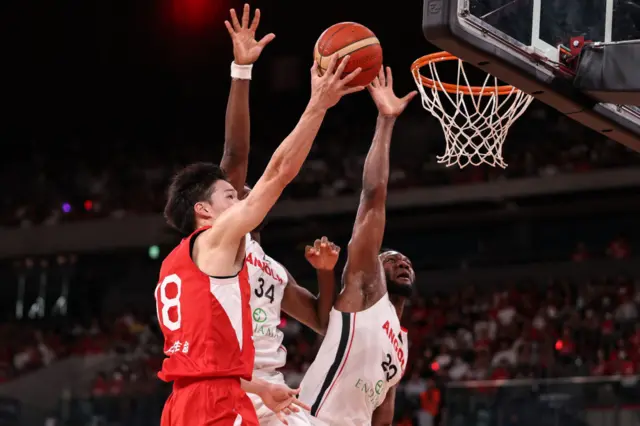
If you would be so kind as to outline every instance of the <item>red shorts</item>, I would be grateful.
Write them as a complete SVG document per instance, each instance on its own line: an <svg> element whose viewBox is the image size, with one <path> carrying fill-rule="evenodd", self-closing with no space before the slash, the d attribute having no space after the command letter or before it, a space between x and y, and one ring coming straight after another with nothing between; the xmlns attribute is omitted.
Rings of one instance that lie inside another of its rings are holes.
<svg viewBox="0 0 640 426"><path fill-rule="evenodd" d="M167 400L162 413L161 426L259 426L255 410L251 401L241 387L239 379L223 378L219 379L182 379L174 382L173 391Z"/></svg>

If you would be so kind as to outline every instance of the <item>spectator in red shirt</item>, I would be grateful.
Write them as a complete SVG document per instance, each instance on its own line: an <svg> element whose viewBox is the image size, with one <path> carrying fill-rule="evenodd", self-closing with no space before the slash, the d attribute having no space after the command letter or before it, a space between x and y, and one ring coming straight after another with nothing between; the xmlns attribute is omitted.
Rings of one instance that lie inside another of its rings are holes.
<svg viewBox="0 0 640 426"><path fill-rule="evenodd" d="M623 375L634 375L636 372L635 364L630 360L628 358L626 351L621 349L621 350L617 351L616 358L618 359L613 363L615 367L613 373Z"/></svg>
<svg viewBox="0 0 640 426"><path fill-rule="evenodd" d="M96 378L93 383L91 392L94 397L101 397L106 394L108 390L108 386L106 377L105 373L101 372Z"/></svg>

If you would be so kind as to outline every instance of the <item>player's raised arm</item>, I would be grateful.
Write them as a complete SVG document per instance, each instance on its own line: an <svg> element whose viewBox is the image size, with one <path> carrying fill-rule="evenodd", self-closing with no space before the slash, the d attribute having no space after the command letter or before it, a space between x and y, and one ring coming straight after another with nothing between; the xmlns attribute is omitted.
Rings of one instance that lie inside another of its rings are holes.
<svg viewBox="0 0 640 426"><path fill-rule="evenodd" d="M337 68L337 59L334 55L328 70L322 76L318 75L316 63L311 69L312 81L312 93L309 103L296 127L275 151L263 174L247 197L226 210L215 220L215 224L206 237L207 241L214 246L225 245L237 245L240 238L257 227L276 202L284 189L297 175L310 150L327 110L333 106L346 94L362 90L362 87L346 87L348 83L360 73L361 69L357 69L345 77L340 78L348 60L346 56Z"/></svg>
<svg viewBox="0 0 640 426"><path fill-rule="evenodd" d="M274 34L268 34L257 41L255 36L260 20L260 10L256 8L253 19L250 24L250 6L245 3L241 20L239 20L234 9L230 10L230 21L224 21L233 43L234 61L231 66L231 74L232 80L226 112L225 125L225 138L223 155L220 165L225 172L229 181L241 199L247 174L250 139L249 88L253 64L259 57L265 46L275 38Z"/></svg>
<svg viewBox="0 0 640 426"><path fill-rule="evenodd" d="M387 67L385 72L381 69L379 75L368 88L371 95L379 111L375 133L371 146L365 161L363 173L363 186L358 210L351 239L348 246L348 260L345 269L345 275L362 273L369 274L376 272L379 264L378 255L383 239L385 223L385 208L389 170L389 154L392 132L396 119L403 111L410 100L415 96L417 92L412 92L402 98L398 98L394 93L391 69ZM348 280L344 282L361 282L361 280Z"/></svg>
<svg viewBox="0 0 640 426"><path fill-rule="evenodd" d="M334 269L339 257L340 248L331 242L325 237L314 241L314 245L305 247L305 256L311 265L316 268L319 292L318 298L305 288L300 286L288 272L288 282L285 288L282 303L282 310L319 334L325 335L329 320L329 315L334 303L336 282Z"/></svg>

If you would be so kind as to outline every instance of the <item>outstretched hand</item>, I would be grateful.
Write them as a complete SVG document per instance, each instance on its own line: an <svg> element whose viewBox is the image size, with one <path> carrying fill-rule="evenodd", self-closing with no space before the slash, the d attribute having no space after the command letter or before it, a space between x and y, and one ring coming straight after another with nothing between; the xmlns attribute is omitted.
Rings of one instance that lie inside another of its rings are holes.
<svg viewBox="0 0 640 426"><path fill-rule="evenodd" d="M292 389L285 385L281 384L270 384L268 388L263 393L259 395L266 407L273 411L281 422L286 425L288 424L286 416L294 412L298 412L301 408L307 410L311 410L308 406L297 399L296 396L300 391L300 389Z"/></svg>
<svg viewBox="0 0 640 426"><path fill-rule="evenodd" d="M225 20L225 25L231 37L233 44L234 60L237 65L247 65L252 64L257 60L265 46L276 37L273 33L268 34L258 41L256 41L255 34L260 21L260 10L256 9L251 24L249 24L250 12L250 6L246 3L244 6L241 23L239 20L234 9L230 9L231 21Z"/></svg>
<svg viewBox="0 0 640 426"><path fill-rule="evenodd" d="M339 257L340 247L328 240L326 236L324 236L320 239L316 239L313 246L306 246L305 251L305 257L307 260L315 269L320 270L332 271L334 269Z"/></svg>
<svg viewBox="0 0 640 426"><path fill-rule="evenodd" d="M342 79L342 75L350 57L348 55L343 58L337 67L338 59L338 55L334 54L331 58L326 70L321 76L318 64L314 61L311 71L311 83L312 87L311 100L315 106L326 110L336 105L342 96L363 90L363 86L350 87L346 86L363 70L359 67L357 68Z"/></svg>
<svg viewBox="0 0 640 426"><path fill-rule="evenodd" d="M386 67L386 74L383 66L381 68L379 74L368 87L368 89L376 105L381 116L392 117L397 117L402 113L410 101L417 95L417 91L413 91L401 98L398 98L393 91L393 79L390 67Z"/></svg>

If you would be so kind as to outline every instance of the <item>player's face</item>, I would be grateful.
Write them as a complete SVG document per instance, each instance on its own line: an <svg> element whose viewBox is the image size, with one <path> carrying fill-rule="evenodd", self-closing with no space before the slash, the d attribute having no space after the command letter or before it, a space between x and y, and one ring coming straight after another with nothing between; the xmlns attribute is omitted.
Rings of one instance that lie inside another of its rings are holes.
<svg viewBox="0 0 640 426"><path fill-rule="evenodd" d="M233 205L238 202L237 193L230 183L224 180L219 180L214 183L214 187L212 193L209 204L212 210L212 217L216 217L221 213Z"/></svg>
<svg viewBox="0 0 640 426"><path fill-rule="evenodd" d="M413 291L413 284L415 280L415 273L413 269L411 261L407 257L400 253L395 251L389 251L381 254L380 259L383 265L387 281L387 286L389 293L406 297L410 297Z"/></svg>

